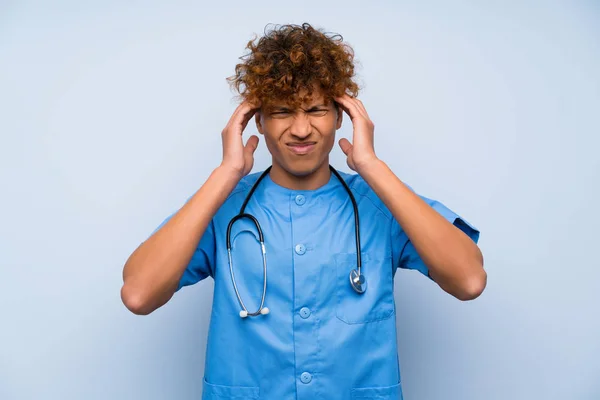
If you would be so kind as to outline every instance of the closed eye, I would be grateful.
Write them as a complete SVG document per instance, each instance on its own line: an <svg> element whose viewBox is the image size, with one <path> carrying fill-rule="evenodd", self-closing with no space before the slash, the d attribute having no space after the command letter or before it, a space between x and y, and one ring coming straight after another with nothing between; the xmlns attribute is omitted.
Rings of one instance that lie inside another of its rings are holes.
<svg viewBox="0 0 600 400"><path fill-rule="evenodd" d="M271 113L270 115L276 118L284 118L290 115L290 111L284 110L280 110L282 111L276 111Z"/></svg>
<svg viewBox="0 0 600 400"><path fill-rule="evenodd" d="M324 116L328 113L329 109L315 108L314 109L310 109L305 111L306 112L310 115L313 116L318 116L316 117ZM284 109L274 111L269 114L272 116L282 118L282 117L286 117L292 114L292 111Z"/></svg>
<svg viewBox="0 0 600 400"><path fill-rule="evenodd" d="M329 110L327 109L312 109L308 111L308 113L314 116L322 116L326 115Z"/></svg>

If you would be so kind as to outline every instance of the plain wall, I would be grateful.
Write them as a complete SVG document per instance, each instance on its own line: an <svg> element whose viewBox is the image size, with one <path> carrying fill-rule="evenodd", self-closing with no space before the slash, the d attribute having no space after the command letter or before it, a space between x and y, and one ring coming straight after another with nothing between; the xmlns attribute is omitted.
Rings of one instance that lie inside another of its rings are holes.
<svg viewBox="0 0 600 400"><path fill-rule="evenodd" d="M199 399L213 286L211 279L182 290L167 305L146 317L134 316L120 303L122 265L134 248L195 191L221 161L221 132L237 103L224 78L232 74L246 43L269 23L309 23L343 35L356 52L358 78L364 89L359 95L375 124L376 154L419 193L442 201L479 228L489 284L483 295L473 302L460 302L414 271L400 271L396 277L400 358L406 400L600 399L600 263L598 255L598 201L600 194L600 5L597 1L481 2L437 2L360 1L244 2L168 2L148 1L56 2L0 1L0 211L0 399ZM261 140L254 171L263 170L271 161ZM342 152L334 148L332 164L348 172ZM352 128L347 117L339 136L351 138ZM257 131L251 122L244 137Z"/></svg>

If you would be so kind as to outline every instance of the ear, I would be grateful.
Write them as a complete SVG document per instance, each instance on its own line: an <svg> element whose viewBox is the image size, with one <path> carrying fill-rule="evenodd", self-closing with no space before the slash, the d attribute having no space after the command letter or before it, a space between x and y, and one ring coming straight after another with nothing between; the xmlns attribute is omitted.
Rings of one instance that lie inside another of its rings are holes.
<svg viewBox="0 0 600 400"><path fill-rule="evenodd" d="M343 117L343 110L339 104L335 103L334 104L337 113L336 126L336 130L340 129L342 125Z"/></svg>
<svg viewBox="0 0 600 400"><path fill-rule="evenodd" d="M255 121L257 128L258 132L262 135L264 135L264 130L262 122L262 111L260 110L255 113Z"/></svg>

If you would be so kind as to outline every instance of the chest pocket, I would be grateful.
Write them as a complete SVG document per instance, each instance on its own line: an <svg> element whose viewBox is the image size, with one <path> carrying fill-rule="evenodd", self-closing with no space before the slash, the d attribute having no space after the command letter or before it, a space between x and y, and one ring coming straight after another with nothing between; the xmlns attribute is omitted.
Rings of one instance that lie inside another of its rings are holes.
<svg viewBox="0 0 600 400"><path fill-rule="evenodd" d="M367 254L363 255L361 273L366 277L367 288L365 292L360 294L353 289L350 283L350 271L357 268L356 261L356 253L339 253L334 256L336 268L336 290L337 294L336 317L347 324L362 324L387 319L393 316L395 312L393 292L392 262L391 257L374 258Z"/></svg>

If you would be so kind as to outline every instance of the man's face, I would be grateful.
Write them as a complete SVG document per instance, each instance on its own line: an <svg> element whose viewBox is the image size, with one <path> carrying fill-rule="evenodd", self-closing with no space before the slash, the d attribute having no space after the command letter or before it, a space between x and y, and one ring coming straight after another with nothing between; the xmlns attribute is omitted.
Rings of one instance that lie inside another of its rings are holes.
<svg viewBox="0 0 600 400"><path fill-rule="evenodd" d="M295 176L305 176L315 171L326 162L335 142L335 131L341 127L342 119L342 112L332 101L326 102L321 92L315 92L311 101L304 104L298 109L292 109L284 103L276 103L266 108L261 109L256 116L256 122L259 132L264 135L267 147L273 158L273 163Z"/></svg>

